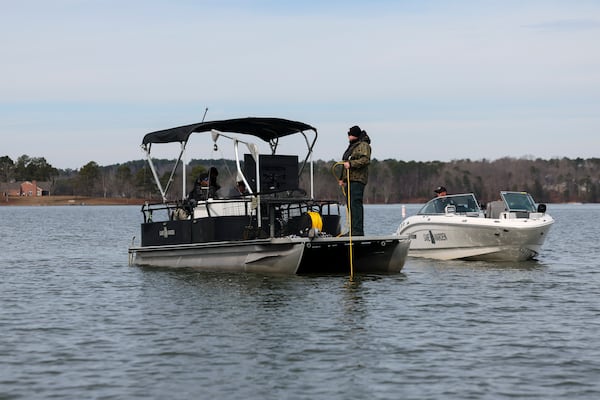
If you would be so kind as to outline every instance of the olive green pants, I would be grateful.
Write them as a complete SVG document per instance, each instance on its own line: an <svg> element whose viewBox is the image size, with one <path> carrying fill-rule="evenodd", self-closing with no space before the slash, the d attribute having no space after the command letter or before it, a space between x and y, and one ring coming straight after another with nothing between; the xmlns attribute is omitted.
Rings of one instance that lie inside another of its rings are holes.
<svg viewBox="0 0 600 400"><path fill-rule="evenodd" d="M351 181L349 186L350 192L350 204L349 211L350 209L351 228L350 226L352 236L364 236L364 213L363 202L364 190L365 186L363 183L355 181Z"/></svg>

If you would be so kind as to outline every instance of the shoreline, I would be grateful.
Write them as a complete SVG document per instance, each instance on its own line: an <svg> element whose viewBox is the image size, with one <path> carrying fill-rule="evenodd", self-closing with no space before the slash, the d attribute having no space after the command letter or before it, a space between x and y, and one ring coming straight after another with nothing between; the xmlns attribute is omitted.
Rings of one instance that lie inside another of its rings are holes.
<svg viewBox="0 0 600 400"><path fill-rule="evenodd" d="M109 198L99 197L77 196L40 196L36 197L30 196L9 196L8 198L3 196L0 202L0 207L5 206L86 206L109 206L134 205L141 206L146 202L156 202L160 200L153 200L134 198ZM573 205L600 204L600 203L568 202L562 203L546 203L549 204L569 204ZM397 203L406 205L413 204L423 204L428 200L416 200L411 202ZM382 205L378 203L365 203L365 205Z"/></svg>
<svg viewBox="0 0 600 400"><path fill-rule="evenodd" d="M4 197L0 202L0 206L67 206L86 206L109 205L143 205L146 200L144 199L118 198L91 197L83 196L27 196L15 197L11 196L9 197Z"/></svg>

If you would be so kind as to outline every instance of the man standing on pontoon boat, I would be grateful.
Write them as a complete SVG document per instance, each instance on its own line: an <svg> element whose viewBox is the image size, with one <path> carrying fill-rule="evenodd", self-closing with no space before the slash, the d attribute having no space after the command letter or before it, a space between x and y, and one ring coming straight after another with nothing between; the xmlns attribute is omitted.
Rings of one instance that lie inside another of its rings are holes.
<svg viewBox="0 0 600 400"><path fill-rule="evenodd" d="M339 186L346 186L346 190L350 191L350 198L348 206L348 211L351 219L350 234L353 236L364 236L364 212L363 205L364 189L368 181L368 168L370 163L371 153L370 139L366 132L356 125L349 128L348 135L349 144L342 157L344 169L339 181Z"/></svg>

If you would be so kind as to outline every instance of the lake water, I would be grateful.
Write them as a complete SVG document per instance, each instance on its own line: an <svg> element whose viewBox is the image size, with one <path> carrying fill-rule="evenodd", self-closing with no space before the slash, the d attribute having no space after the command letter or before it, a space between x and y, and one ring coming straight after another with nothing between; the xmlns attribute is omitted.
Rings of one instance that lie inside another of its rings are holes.
<svg viewBox="0 0 600 400"><path fill-rule="evenodd" d="M138 232L141 216L140 207L0 207L0 399L474 399L599 399L600 391L600 205L549 205L548 210L557 220L537 261L504 264L408 259L401 275L355 277L354 283L345 276L300 276L280 277L148 269L128 266L127 247ZM393 233L400 221L401 205L366 207L366 233ZM410 214L417 206L406 206Z"/></svg>

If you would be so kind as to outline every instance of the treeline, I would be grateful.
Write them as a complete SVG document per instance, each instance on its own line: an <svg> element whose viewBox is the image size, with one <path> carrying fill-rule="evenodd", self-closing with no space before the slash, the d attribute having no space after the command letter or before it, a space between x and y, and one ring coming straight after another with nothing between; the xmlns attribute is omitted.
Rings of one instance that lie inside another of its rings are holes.
<svg viewBox="0 0 600 400"><path fill-rule="evenodd" d="M431 198L435 187L442 185L448 188L449 193L474 192L482 203L496 199L500 190L529 191L538 202L557 203L574 202L600 203L600 158L582 159L518 159L507 157L495 160L455 160L448 162L432 161L424 162L392 160L373 160L370 169L369 183L365 191L365 202L370 204L421 203ZM36 181L53 195L80 195L85 196L160 199L151 171L144 160L131 161L121 164L101 166L92 160L78 170L53 168L44 158L24 155L14 161L7 156L0 157L0 182L5 184L23 181ZM342 195L332 168L334 161L315 161L315 198L342 199ZM235 178L235 168L233 160L192 160L186 169L188 178L187 190L191 190L193 177L214 165L220 172L219 180L222 186L233 185ZM168 183L175 160L154 160L157 173L164 187ZM169 193L172 199L182 198L181 171L179 167ZM301 180L301 188L308 189L308 169L304 169Z"/></svg>

